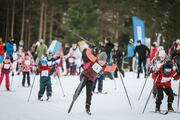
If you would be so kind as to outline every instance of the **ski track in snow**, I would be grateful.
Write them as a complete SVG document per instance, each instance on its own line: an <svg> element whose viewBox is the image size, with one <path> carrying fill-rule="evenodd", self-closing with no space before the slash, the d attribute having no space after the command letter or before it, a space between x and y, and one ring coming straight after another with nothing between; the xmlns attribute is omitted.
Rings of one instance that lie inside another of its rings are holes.
<svg viewBox="0 0 180 120"><path fill-rule="evenodd" d="M169 120L177 120L180 116L180 114L176 113L170 113L164 116L159 114L156 114L149 112L155 110L155 101L151 95L151 97L145 112L142 114L143 109L148 96L150 91L152 87L152 81L149 77L141 98L139 102L138 99L140 92L144 83L145 78L143 78L143 73L140 79L136 79L136 73L132 72L127 72L125 78L123 78L126 88L130 98L133 109L131 110L123 87L120 78L116 79L117 90L115 90L115 86L114 81L107 78L104 81L104 85L103 90L108 92L108 94L93 94L92 101L91 109L92 115L90 116L86 114L85 109L85 88L82 92L76 101L71 111L71 113L67 113L70 104L75 90L79 83L79 76L63 76L60 78L66 96L64 98L60 87L58 79L52 79L53 96L51 97L50 101L45 101L46 97L46 92L44 95L44 101L38 101L37 96L39 89L39 76L36 77L35 83L33 87L32 94L29 102L27 102L28 96L29 96L30 88L22 88L21 83L22 75L19 76L15 75L12 88L15 92L7 92L4 85L5 81L4 79L0 89L0 120L122 120ZM167 97L164 97L163 104L162 102L161 109L166 111L167 101ZM173 90L177 93L178 91L178 82L172 82ZM177 106L177 98L176 96L173 104L175 111ZM31 75L31 84L33 80L34 76L35 75Z"/></svg>

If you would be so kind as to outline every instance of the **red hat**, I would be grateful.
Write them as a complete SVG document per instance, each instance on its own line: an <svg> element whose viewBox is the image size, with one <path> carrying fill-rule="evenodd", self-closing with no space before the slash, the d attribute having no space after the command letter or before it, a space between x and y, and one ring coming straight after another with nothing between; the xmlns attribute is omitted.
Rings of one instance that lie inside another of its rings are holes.
<svg viewBox="0 0 180 120"><path fill-rule="evenodd" d="M26 51L25 56L29 56L29 53L27 52Z"/></svg>
<svg viewBox="0 0 180 120"><path fill-rule="evenodd" d="M10 59L10 56L6 56L5 60L6 59Z"/></svg>

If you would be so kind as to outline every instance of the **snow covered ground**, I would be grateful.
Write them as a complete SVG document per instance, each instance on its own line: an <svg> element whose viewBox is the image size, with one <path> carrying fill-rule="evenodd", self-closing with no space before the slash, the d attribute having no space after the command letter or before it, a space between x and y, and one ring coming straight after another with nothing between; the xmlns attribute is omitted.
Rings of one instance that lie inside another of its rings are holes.
<svg viewBox="0 0 180 120"><path fill-rule="evenodd" d="M167 115L163 115L151 113L155 108L155 100L151 97L145 112L144 114L141 114L150 91L152 87L152 81L149 77L147 84L143 93L140 101L138 101L138 97L142 88L145 78L136 79L136 73L131 72L127 72L124 81L126 87L132 104L133 109L131 110L129 105L120 79L115 79L115 81L108 79L104 79L104 91L108 91L108 94L94 94L92 100L92 104L91 109L92 115L90 116L85 113L85 88L75 103L69 115L67 112L70 104L72 100L72 97L77 86L79 82L79 76L62 76L61 81L66 96L64 98L57 78L52 80L53 86L52 84L53 90L53 95L50 101L44 101L42 102L37 100L37 95L39 88L39 76L37 76L35 82L30 100L28 103L27 101L30 90L30 88L25 88L21 87L21 82L22 76L15 76L13 80L12 87L13 92L7 92L5 88L4 80L0 88L0 120L163 120L176 120L180 118L180 114L176 113L170 113ZM161 109L166 110L167 102L167 97L164 97L163 103ZM173 82L173 89L177 94L178 88L178 82ZM177 104L177 98L176 96L173 105L176 110ZM32 74L31 79L31 84L34 77ZM115 82L116 82L117 89L115 91ZM46 96L43 98L46 99Z"/></svg>

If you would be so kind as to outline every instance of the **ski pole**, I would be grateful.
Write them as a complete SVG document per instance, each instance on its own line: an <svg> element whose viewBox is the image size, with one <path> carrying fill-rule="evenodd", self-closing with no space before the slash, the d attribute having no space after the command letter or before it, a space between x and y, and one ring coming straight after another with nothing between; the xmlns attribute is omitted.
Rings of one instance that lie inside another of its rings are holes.
<svg viewBox="0 0 180 120"><path fill-rule="evenodd" d="M27 102L28 101L29 102L32 91L34 84L36 76L35 74L33 81L29 95Z"/></svg>
<svg viewBox="0 0 180 120"><path fill-rule="evenodd" d="M146 79L143 86L139 96L138 99L139 101L141 97L143 92L148 79L149 73L148 74L146 77Z"/></svg>
<svg viewBox="0 0 180 120"><path fill-rule="evenodd" d="M11 89L12 91L12 87L13 83L12 85L13 81L13 77L12 75L11 83L10 87L11 85Z"/></svg>
<svg viewBox="0 0 180 120"><path fill-rule="evenodd" d="M180 79L179 81L179 86L178 93L178 97L177 108L177 112L179 110L179 106L180 98Z"/></svg>
<svg viewBox="0 0 180 120"><path fill-rule="evenodd" d="M120 78L124 88L128 101L131 109L132 109L132 107L129 96L128 95L125 85L123 81L123 79L120 73L119 74ZM117 66L118 71L119 73L119 70Z"/></svg>
<svg viewBox="0 0 180 120"><path fill-rule="evenodd" d="M142 114L143 114L146 108L149 101L151 95L153 91L153 88L152 88L149 95L144 107Z"/></svg>
<svg viewBox="0 0 180 120"><path fill-rule="evenodd" d="M179 110L179 106L180 98L180 79L179 81L178 94L177 109L177 112ZM179 69L177 65L178 64L175 64L177 69L178 73L180 73Z"/></svg>
<svg viewBox="0 0 180 120"><path fill-rule="evenodd" d="M64 98L65 96L64 92L60 79L58 75L58 77L59 82L63 95Z"/></svg>
<svg viewBox="0 0 180 120"><path fill-rule="evenodd" d="M114 82L115 88L113 89L117 90L117 86L116 81L114 78Z"/></svg>
<svg viewBox="0 0 180 120"><path fill-rule="evenodd" d="M155 79L154 84L151 90L147 100L144 107L142 114L144 114L146 108L149 101L151 95L153 91L153 88L159 76L159 74L156 78L156 81Z"/></svg>
<svg viewBox="0 0 180 120"><path fill-rule="evenodd" d="M20 87L20 84L19 86L21 78L19 74L18 80L18 84L17 87Z"/></svg>
<svg viewBox="0 0 180 120"><path fill-rule="evenodd" d="M84 82L85 78L83 77L76 90L75 91L74 96L73 94L73 99L70 106L68 110L68 112L69 114L71 110L74 103L78 97L80 93L80 91L82 88L82 86Z"/></svg>

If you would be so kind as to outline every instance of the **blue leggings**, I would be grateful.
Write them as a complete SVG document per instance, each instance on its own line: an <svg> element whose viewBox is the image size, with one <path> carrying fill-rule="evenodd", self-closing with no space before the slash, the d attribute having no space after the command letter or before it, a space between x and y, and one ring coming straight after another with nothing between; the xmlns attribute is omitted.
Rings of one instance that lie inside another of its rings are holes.
<svg viewBox="0 0 180 120"><path fill-rule="evenodd" d="M0 65L3 61L4 59L4 56L0 56Z"/></svg>

